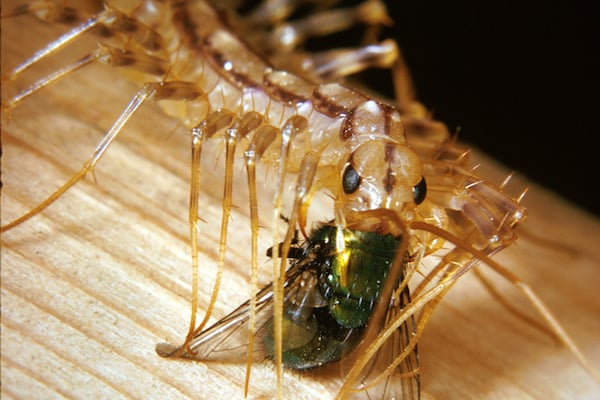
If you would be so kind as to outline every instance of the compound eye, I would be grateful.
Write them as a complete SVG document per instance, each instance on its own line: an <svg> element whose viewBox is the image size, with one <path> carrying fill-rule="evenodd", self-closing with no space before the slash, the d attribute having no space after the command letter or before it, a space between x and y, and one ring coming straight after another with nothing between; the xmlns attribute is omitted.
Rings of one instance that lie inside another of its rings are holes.
<svg viewBox="0 0 600 400"><path fill-rule="evenodd" d="M427 192L427 186L424 178L423 176L417 185L416 185L412 188L414 201L417 205L421 204L424 200L426 196Z"/></svg>
<svg viewBox="0 0 600 400"><path fill-rule="evenodd" d="M361 179L360 175L358 173L351 164L348 164L345 169L343 173L342 181L343 189L345 194L350 194L356 191L360 185Z"/></svg>

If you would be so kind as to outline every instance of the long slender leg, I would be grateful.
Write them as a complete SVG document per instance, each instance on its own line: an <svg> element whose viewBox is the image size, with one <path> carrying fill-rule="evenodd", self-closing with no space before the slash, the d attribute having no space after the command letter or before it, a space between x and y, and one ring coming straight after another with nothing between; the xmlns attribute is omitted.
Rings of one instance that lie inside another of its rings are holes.
<svg viewBox="0 0 600 400"><path fill-rule="evenodd" d="M221 110L208 115L204 121L192 129L192 154L190 184L190 195L189 218L192 265L192 298L190 322L189 328L184 345L171 355L177 356L187 351L187 345L198 332L200 332L210 317L219 289L223 265L226 240L227 222L224 227L222 223L217 275L210 302L203 321L200 326L196 328L196 318L198 306L198 271L199 267L198 258L199 249L198 242L199 200L200 176L200 160L202 143L218 133L228 128L233 124L236 117L231 111ZM226 181L223 205L223 219L231 211L231 170L226 175ZM226 171L233 168L233 155L229 154L234 152L236 140L228 141L228 162Z"/></svg>
<svg viewBox="0 0 600 400"><path fill-rule="evenodd" d="M190 321L187 338L190 338L195 329L198 303L198 255L199 251L198 246L199 196L201 151L204 138L204 133L202 129L194 128L192 131L192 147L190 169L190 194L188 219L190 231L190 247L192 263L192 289L191 312Z"/></svg>
<svg viewBox="0 0 600 400"><path fill-rule="evenodd" d="M51 42L43 48L39 50L32 56L16 67L7 77L10 79L14 79L35 64L64 47L95 27L103 23L108 17L107 13L103 12L92 17L83 23L64 34L57 39Z"/></svg>
<svg viewBox="0 0 600 400"><path fill-rule="evenodd" d="M258 213L256 185L256 168L257 157L254 145L245 152L249 198L251 234L251 278L250 313L248 327L248 354L246 368L246 375L244 387L244 397L248 395L253 353L254 349L254 335L256 324L256 299L255 294L258 287Z"/></svg>
<svg viewBox="0 0 600 400"><path fill-rule="evenodd" d="M211 297L207 313L204 318L195 331L200 332L209 320L210 314L216 300L217 294L220 286L225 259L228 226L232 205L232 195L233 173L235 149L238 141L238 128L227 129L226 138L226 154L225 181L222 206L222 214L219 244L217 276L215 282L215 288ZM192 338L194 332L190 332L189 338Z"/></svg>
<svg viewBox="0 0 600 400"><path fill-rule="evenodd" d="M557 319L531 287L514 274L498 263L490 257L483 251L476 249L468 243L435 226L421 222L415 221L410 224L411 229L425 230L444 238L471 254L476 259L483 262L521 291L558 338L571 352L575 356L579 362L596 380L600 381L600 372L595 369L588 361L569 334L565 330ZM470 270L474 264L472 263L466 265L452 276L457 279L462 275Z"/></svg>
<svg viewBox="0 0 600 400"><path fill-rule="evenodd" d="M316 11L307 17L286 22L293 9L292 5L289 1L287 5L265 2L263 7L259 8L247 18L248 22L257 26L275 25L275 29L270 29L267 37L263 39L263 45L280 53L285 53L293 51L298 48L310 38L325 36L352 28L358 23L367 25L366 42L373 42L380 25L388 25L392 23L383 2L373 0L364 2L353 7Z"/></svg>
<svg viewBox="0 0 600 400"><path fill-rule="evenodd" d="M285 264L285 255L279 255L279 217L281 213L285 174L292 136L295 132L288 120L281 133L282 137L280 157L278 168L277 187L274 201L273 222L273 255L272 259L273 265L273 289L274 305L273 309L274 317L274 353L277 382L277 398L283 398L282 385L283 363L282 346L283 302L283 279L280 273Z"/></svg>
<svg viewBox="0 0 600 400"><path fill-rule="evenodd" d="M244 396L248 394L254 347L254 333L256 329L256 319L257 307L256 294L258 290L258 232L259 228L256 179L256 166L257 162L262 156L270 144L275 140L277 134L277 130L274 126L265 125L258 129L253 138L251 143L245 153L248 187L251 230L252 235L251 240L251 274L250 313L248 327L248 352L246 368L246 375L244 387Z"/></svg>
<svg viewBox="0 0 600 400"><path fill-rule="evenodd" d="M201 92L195 88L195 85L183 82L172 82L170 83L147 83L136 93L105 135L94 151L79 171L74 174L71 178L43 201L35 207L16 219L1 227L0 231L6 231L20 224L34 216L43 210L55 201L69 189L82 179L89 173L93 174L94 167L102 157L110 145L118 136L127 122L135 113L144 102L153 98L157 100L165 98L166 95L173 99L187 99L192 100L200 96Z"/></svg>
<svg viewBox="0 0 600 400"><path fill-rule="evenodd" d="M584 367L596 380L600 380L600 374L588 361L579 349L570 336L531 287L490 257L486 252L475 248L467 242L438 227L426 223L414 221L409 224L410 229L427 231L435 234L456 245L456 249L446 255L427 277L427 282L441 271L441 279L426 291L424 286L420 286L414 291L418 294L409 305L390 323L386 327L384 331L372 340L365 340L367 347L363 350L348 375L338 396L340 398L354 390L365 389L352 387L357 383L362 370L385 342L389 339L402 323L415 313L420 313L416 331L406 347L388 368L372 381L367 382L367 386L374 385L391 374L398 365L410 354L410 350L417 342L433 310L454 284L466 273L481 261L518 288L526 297L550 327L552 331L565 345Z"/></svg>
<svg viewBox="0 0 600 400"><path fill-rule="evenodd" d="M10 79L14 79L32 66L76 40L94 28L101 25L112 31L126 33L143 48L149 51L155 51L163 48L162 40L158 34L151 29L134 19L128 17L115 9L108 7L80 24L39 50L32 56L16 67L7 77ZM5 17L19 15L28 12L38 15L55 15L50 18L42 18L48 20L59 20L64 19L75 11L68 8L59 8L51 3L47 2L34 2L35 7L14 10L2 15Z"/></svg>
<svg viewBox="0 0 600 400"><path fill-rule="evenodd" d="M117 49L105 46L99 46L97 49L68 65L63 67L40 79L14 97L10 99L2 105L3 111L9 112L29 97L37 93L44 88L57 82L68 75L93 63L98 61L117 66L126 64L137 70L157 76L165 74L168 69L167 62L159 58L143 54L128 52L124 52Z"/></svg>

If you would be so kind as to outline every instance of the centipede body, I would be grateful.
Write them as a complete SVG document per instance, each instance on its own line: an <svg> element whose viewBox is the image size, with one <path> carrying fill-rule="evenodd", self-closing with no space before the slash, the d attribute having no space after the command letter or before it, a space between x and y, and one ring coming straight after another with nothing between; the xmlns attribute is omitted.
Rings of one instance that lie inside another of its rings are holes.
<svg viewBox="0 0 600 400"><path fill-rule="evenodd" d="M153 344L168 338L174 341L185 327L188 294L186 224L179 216L186 212L188 140L175 121L163 117L157 106L149 105L149 110L127 128L127 134L113 147L96 174L97 185L90 178L50 209L37 223L3 238L2 264L3 284L3 392L19 396L28 381L39 394L71 396L102 393L125 397L185 398L231 390L235 398L235 387L243 378L243 368L166 362L152 357ZM101 68L92 80L86 72L71 77L15 111L9 124L3 126L3 214L36 193L40 181L54 188L83 160L70 157L85 157L119 110L117 98L123 105L136 89L110 69ZM457 294L452 303L436 314L457 315L467 323L456 328L437 330L438 324L455 324L442 317L433 321L431 336L425 336L422 351L432 373L426 381L432 394L452 388L458 396L460 389L443 379L450 365L459 365L456 380L467 378L465 393L487 393L494 389L480 383L473 371L480 366L480 357L459 350L457 355L444 349L449 329L474 338L483 325L472 321L488 321L490 331L501 330L515 343L519 331L525 331L525 342L535 346L518 357L532 361L535 350L556 354L551 340L524 324L516 328L509 316L498 321L497 305L478 311ZM523 387L514 387L510 381L526 378L524 385L545 379L538 373L518 375L492 342L487 342L483 350L497 355L487 368L501 372L499 382L491 383L502 393L523 394ZM293 387L309 395L330 389L327 380L318 377L292 376ZM582 265L579 272L567 278L578 283L592 282L588 259L560 254L561 264ZM29 55L33 49L3 44L3 63ZM227 278L233 287L223 297L232 297L245 282L244 272ZM583 343L593 342L594 322L583 320ZM556 300L556 311L578 308L574 298ZM588 238L575 234L571 240L584 250L594 247ZM233 249L227 264L244 266L244 256ZM598 225L569 210L565 218L578 218L594 230ZM559 268L555 275L549 274L545 264L537 274L564 280ZM209 207L203 216L208 224L219 222ZM205 243L208 258L214 257L215 241ZM3 28L3 41L17 43L18 37L7 38L11 29ZM579 373L573 369L562 371L567 382ZM55 33L57 28L36 23L36 29ZM69 381L57 371L56 364L71 372ZM445 363L432 360L448 352L452 358ZM527 244L551 257L554 251ZM10 165L23 165L12 179ZM481 296L468 291L472 305ZM584 377L575 380L589 383L592 392L595 384ZM241 210L234 218L239 223L245 218ZM525 258L526 248L512 257ZM137 376L142 385L127 383ZM561 383L559 389L573 387L571 383ZM95 132L86 148L88 132ZM115 371L128 371L126 379ZM508 265L520 265L508 257ZM564 365L572 365L565 353ZM77 385L90 379L94 384ZM10 147L20 149L11 156ZM224 304L218 311L224 312L229 308ZM111 82L110 88L101 82Z"/></svg>

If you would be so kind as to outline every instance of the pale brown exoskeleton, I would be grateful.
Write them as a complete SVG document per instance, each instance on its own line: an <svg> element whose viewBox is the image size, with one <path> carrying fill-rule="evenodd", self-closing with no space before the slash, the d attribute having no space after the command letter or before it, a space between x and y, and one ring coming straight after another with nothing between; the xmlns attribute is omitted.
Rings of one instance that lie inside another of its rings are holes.
<svg viewBox="0 0 600 400"><path fill-rule="evenodd" d="M248 396L299 397L298 389L285 383L288 369L308 369L335 377L337 397L418 398L421 388L417 343L435 308L452 286L478 263L486 264L520 289L555 333L585 366L584 357L541 300L525 283L490 257L516 241L515 227L526 217L520 197L506 192L507 181L498 186L479 177L469 161L469 153L454 141L443 124L433 120L413 96L410 80L395 41L375 41L379 27L390 22L381 1L367 1L351 8L316 8L316 12L289 19L302 1L264 2L246 14L202 1L147 1L26 2L23 7L3 7L3 19L37 18L69 24L63 35L45 41L50 44L7 71L3 67L3 126L11 127L10 117L18 119L19 110L76 75L91 71L99 64L121 67L137 87L82 168L44 201L12 222L3 220L3 239L18 244L10 236L79 182L94 172L97 162L114 148L142 108L157 99L165 114L176 118L191 135L189 170L189 231L192 260L192 307L188 333L181 347L160 344L156 350L163 356L244 365L244 391ZM242 268L249 277L251 300L209 327L214 310L227 309L218 302L227 286L228 253L249 251ZM343 82L348 75L372 67L392 69L397 97L395 104L375 99ZM314 54L300 51L306 37L341 31L356 24L366 25L366 43L356 48ZM256 364L273 358L271 393L253 393ZM24 85L29 73L68 49L81 55L61 63ZM258 272L267 248L271 248L270 277ZM249 224L242 226L231 217L243 209ZM40 135L40 147L53 132L52 123ZM220 219L209 219L209 207L220 210ZM208 247L214 256L216 269L204 257ZM235 230L246 230L246 241L238 241ZM162 283L163 271L156 279L167 287L178 287L178 282ZM195 319L201 306L207 308L200 322ZM5 86L18 86L12 94L4 94ZM215 157L224 167L213 173ZM133 319L143 326L147 318L138 316ZM259 290L264 280L274 282ZM164 170L173 169L165 159ZM297 244L296 229L303 236Z"/></svg>

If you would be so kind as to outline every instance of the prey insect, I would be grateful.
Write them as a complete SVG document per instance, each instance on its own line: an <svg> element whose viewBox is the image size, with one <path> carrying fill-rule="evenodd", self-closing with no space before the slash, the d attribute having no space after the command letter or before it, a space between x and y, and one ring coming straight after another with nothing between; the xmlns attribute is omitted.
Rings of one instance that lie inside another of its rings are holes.
<svg viewBox="0 0 600 400"><path fill-rule="evenodd" d="M105 33L101 46L89 48L84 56L2 103L6 110L17 109L27 98L92 63L102 62L135 70L142 85L82 169L53 195L23 218L37 214L90 172L146 100L174 100L186 108L165 106L166 112L178 116L192 133L189 223L194 271L192 313L189 332L182 347L159 346L161 355L206 360L246 359L248 373L259 358L273 358L278 382L282 381L283 366L296 369L315 368L328 364L344 376L338 396L419 397L419 373L416 345L433 309L454 283L481 260L521 287L558 334L577 355L576 348L530 289L489 257L516 240L513 228L524 218L524 207L500 187L482 180L469 167L465 151L452 141L442 124L432 121L413 98L395 45L390 42L373 43L354 50L316 55L300 53L296 44L282 40L290 36L268 34L273 24L297 38L305 25L309 34L320 34L319 17L338 30L337 21L352 23L351 14L320 10L310 24L285 25L269 3L245 18L203 2L143 2L124 8L115 2L97 3L90 15L58 4L56 10L61 19L85 21L13 71L14 78L95 27ZM253 288L257 289L258 239L260 225L271 218L273 282L230 316L210 328L206 327L217 299L229 238L228 226L233 208L234 167L242 160L245 164ZM197 324L199 251L202 239L200 190L208 190L200 164L209 143L222 142L224 156L222 215L219 225L217 281L204 320ZM369 66L394 67L399 96L397 108L334 81ZM274 190L270 206L274 213L263 214L255 168L265 164ZM324 193L331 199L329 215L314 226L309 215L318 195ZM377 2L365 2L354 14L373 11L372 29L386 21ZM52 2L33 2L21 12L49 14ZM307 240L298 254L290 249L296 226ZM409 295L409 284L418 274L424 277ZM287 228L278 221L281 212L290 216ZM426 270L425 261L433 257L434 266ZM262 56L252 51L253 47L265 49ZM292 70L293 65L309 65L306 69ZM293 263L286 273L288 257Z"/></svg>

